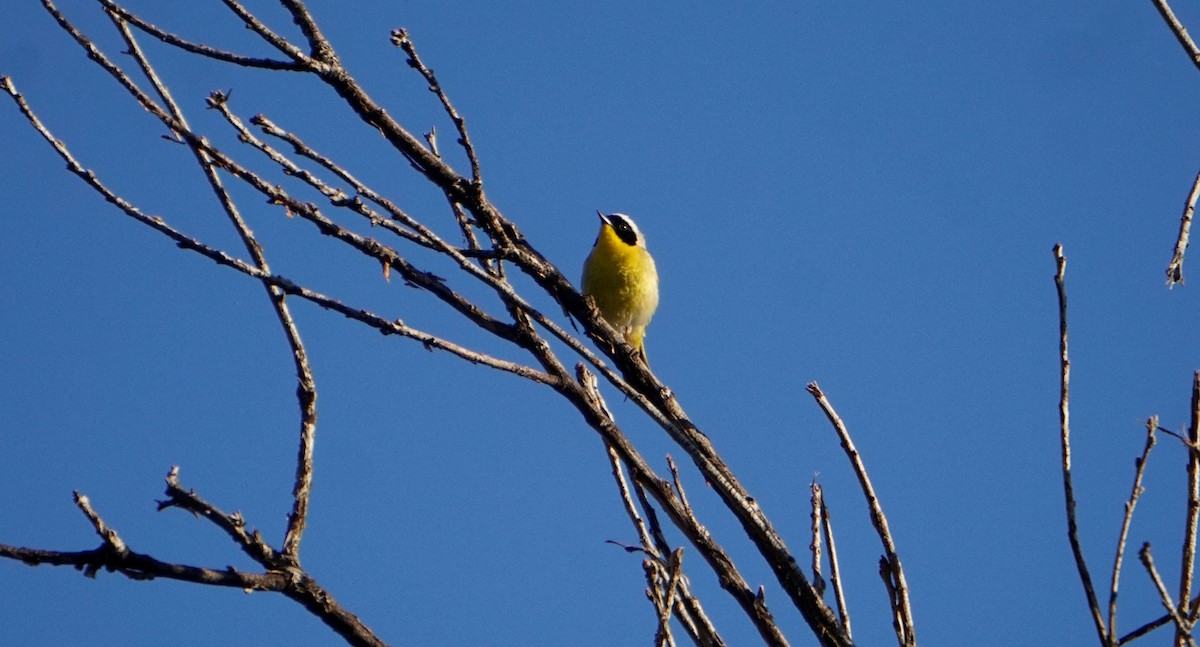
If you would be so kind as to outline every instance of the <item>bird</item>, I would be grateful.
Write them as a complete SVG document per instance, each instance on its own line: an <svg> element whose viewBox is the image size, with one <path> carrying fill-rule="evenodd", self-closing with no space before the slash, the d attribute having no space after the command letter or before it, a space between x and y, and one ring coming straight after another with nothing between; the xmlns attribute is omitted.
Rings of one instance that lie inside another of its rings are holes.
<svg viewBox="0 0 1200 647"><path fill-rule="evenodd" d="M647 327L659 304L659 283L655 262L646 247L645 238L629 215L619 213L605 214L598 210L600 229L594 245L583 266L582 285L584 296L592 298L604 319L620 332L641 358L646 363L644 341Z"/></svg>

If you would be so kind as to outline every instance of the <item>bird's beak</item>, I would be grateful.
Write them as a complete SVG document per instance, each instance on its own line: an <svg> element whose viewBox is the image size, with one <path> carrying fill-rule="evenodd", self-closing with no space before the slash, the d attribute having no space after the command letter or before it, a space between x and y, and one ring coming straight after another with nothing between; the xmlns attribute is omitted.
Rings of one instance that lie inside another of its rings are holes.
<svg viewBox="0 0 1200 647"><path fill-rule="evenodd" d="M597 210L597 214L604 225L611 225L611 222L607 216L601 212L602 211Z"/></svg>

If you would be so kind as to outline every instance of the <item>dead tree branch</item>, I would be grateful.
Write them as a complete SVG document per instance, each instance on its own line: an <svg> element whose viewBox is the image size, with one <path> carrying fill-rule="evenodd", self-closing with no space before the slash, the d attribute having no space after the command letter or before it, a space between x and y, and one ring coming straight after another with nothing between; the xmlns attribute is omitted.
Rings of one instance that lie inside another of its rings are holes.
<svg viewBox="0 0 1200 647"><path fill-rule="evenodd" d="M1135 462L1135 473L1130 495L1124 506L1124 512L1113 565L1108 608L1108 626L1107 635L1110 641L1117 635L1116 619L1117 615L1117 607L1118 587L1128 535L1136 505L1143 492L1142 482L1150 452L1156 444L1156 431L1158 427L1158 417L1151 417L1147 422L1147 438L1142 454Z"/></svg>
<svg viewBox="0 0 1200 647"><path fill-rule="evenodd" d="M672 482L658 476L618 426L599 395L598 374L637 406L681 447L754 544L781 587L823 646L846 647L852 644L845 613L841 623L813 586L760 505L724 462L707 436L693 423L674 392L659 380L621 336L557 269L485 195L479 160L464 120L403 29L394 31L394 41L427 83L455 127L471 171L461 174L437 151L432 136L424 142L392 117L345 67L306 6L298 0L280 0L303 38L295 42L273 30L238 0L223 0L225 6L254 34L284 58L255 58L208 46L164 30L108 0L103 5L154 92L147 92L48 0L42 5L95 63L193 153L222 210L240 236L251 260L245 261L183 233L161 217L148 215L103 183L45 128L7 77L0 82L31 124L89 187L129 217L163 235L179 246L262 283L287 339L296 368L300 409L300 438L291 510L282 547L277 549L241 522L179 488L174 472L169 480L166 507L181 507L202 514L226 531L244 553L268 569L296 573L313 479L313 442L316 429L316 386L297 327L286 306L289 295L307 300L377 329L545 385L567 400L628 470L645 512L651 499L680 531L755 625L767 645L788 645L763 597L746 582L727 553L698 520L687 500L675 464L671 462ZM291 143L294 155L333 172L344 185L329 184L254 134L228 107L228 95L213 94L208 105L221 113L240 138L300 183L302 191L316 190L333 205L329 212L268 181L192 128L133 35L136 30L174 48L217 62L268 71L287 71L321 83L444 195L463 234L467 249L445 243L426 225L354 178L349 172L261 116L250 121L270 137ZM321 235L394 272L521 356L521 361L504 359L461 346L441 336L413 329L284 278L268 267L265 252L241 216L225 185L238 182L309 225ZM722 644L689 597L678 560L659 533L651 530L642 550L654 550L665 573L664 611L688 618L689 632L710 644ZM843 427L840 431L884 543L898 616L897 631L903 645L915 644L907 585L873 489ZM503 307L492 313L449 280L420 267L400 250L409 243L450 258L467 278L489 286ZM505 265L526 276L597 344L599 354L539 310L508 281ZM314 610L328 595L302 574L280 591ZM389 232L388 244L357 233L335 220L341 214L354 214ZM326 612L342 635L363 636L352 617ZM560 356L557 341L596 370Z"/></svg>
<svg viewBox="0 0 1200 647"><path fill-rule="evenodd" d="M1066 261L1061 245L1055 245L1053 251L1056 262L1055 284L1057 289L1059 312L1060 385L1059 411L1063 482L1069 540L1077 569L1081 578L1094 624L1102 645L1108 643L1108 636L1090 574L1085 561L1079 539L1075 510L1076 504L1071 473L1069 406L1070 363L1068 349L1067 302L1065 286L1065 269Z"/></svg>
<svg viewBox="0 0 1200 647"><path fill-rule="evenodd" d="M1196 643L1191 636L1191 624L1185 615L1181 614L1172 600L1164 582L1156 569L1151 553L1151 547L1149 543L1144 543L1139 553L1141 561L1159 594L1161 602L1176 627L1176 639L1194 647Z"/></svg>
<svg viewBox="0 0 1200 647"><path fill-rule="evenodd" d="M870 510L871 521L883 545L884 554L881 560L881 573L891 597L895 631L900 645L904 647L916 646L915 630L904 572L884 513L861 457L855 446L845 425L817 384L813 382L806 387L825 414L840 439L843 450L850 461Z"/></svg>
<svg viewBox="0 0 1200 647"><path fill-rule="evenodd" d="M1185 530L1182 546L1178 613L1189 621L1189 627L1196 617L1196 610L1189 610L1188 603L1192 596L1193 577L1195 565L1198 519L1200 519L1200 454L1194 451L1188 451L1188 459L1187 506L1185 520ZM1200 447L1200 370L1193 374L1190 423L1188 433L1188 443L1190 447ZM1184 638L1182 627L1177 625L1176 644Z"/></svg>

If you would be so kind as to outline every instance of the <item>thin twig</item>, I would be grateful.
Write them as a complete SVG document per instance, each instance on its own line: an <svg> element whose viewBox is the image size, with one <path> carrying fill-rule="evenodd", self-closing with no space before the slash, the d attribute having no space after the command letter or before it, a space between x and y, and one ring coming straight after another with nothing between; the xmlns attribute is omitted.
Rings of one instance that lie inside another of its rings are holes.
<svg viewBox="0 0 1200 647"><path fill-rule="evenodd" d="M448 198L449 206L461 231L468 251L475 252L487 251L482 249L470 217L463 208L461 204ZM493 257L481 256L475 257L481 267L485 268L487 272L499 278L503 278L505 274L503 259L498 256Z"/></svg>
<svg viewBox="0 0 1200 647"><path fill-rule="evenodd" d="M110 0L101 0L104 8L140 30L164 43L191 53L240 66L274 70L303 71L305 67L292 61L246 56L200 43L195 43L162 29L134 14Z"/></svg>
<svg viewBox="0 0 1200 647"><path fill-rule="evenodd" d="M471 168L473 183L481 187L482 183L479 160L468 133L464 119L457 111L442 88L433 71L427 67L417 54L414 44L406 29L394 29L391 35L392 43L403 50L408 57L408 64L419 72L429 84L429 90L437 95L445 111L454 123L459 135L458 143L462 146L468 158Z"/></svg>
<svg viewBox="0 0 1200 647"><path fill-rule="evenodd" d="M1165 625L1172 623L1172 618L1170 614L1165 614L1154 620L1146 623L1121 637L1116 645L1125 645ZM1190 606L1193 610L1200 604L1200 596L1192 599Z"/></svg>
<svg viewBox="0 0 1200 647"><path fill-rule="evenodd" d="M289 41L271 30L236 0L222 0L227 7L250 29L260 36L263 40L283 53L293 60L299 69L310 71L314 71L318 63Z"/></svg>
<svg viewBox="0 0 1200 647"><path fill-rule="evenodd" d="M1168 287L1184 283L1183 270L1184 256L1190 240L1190 230L1197 201L1200 197L1200 172L1198 172L1190 191L1181 216L1179 229L1172 259L1166 271Z"/></svg>
<svg viewBox="0 0 1200 647"><path fill-rule="evenodd" d="M1122 567L1122 563L1129 530L1136 505L1143 491L1142 482L1144 473L1150 452L1156 443L1156 431L1158 427L1158 418L1154 416L1147 420L1147 438L1142 454L1135 462L1135 473L1130 495L1124 506L1124 513L1112 573L1108 610L1108 635L1110 642L1117 634L1117 606L1118 586Z"/></svg>
<svg viewBox="0 0 1200 647"><path fill-rule="evenodd" d="M885 589L888 596L894 629L899 637L902 633L903 619L900 609L901 605L899 595L899 591L892 573L893 569L890 561L886 555L882 555L879 560L878 569L878 573L885 586Z"/></svg>
<svg viewBox="0 0 1200 647"><path fill-rule="evenodd" d="M618 455L612 447L605 445L613 476L625 510L639 537L643 552L652 557L657 558L662 558L650 535L644 520L638 512L632 498L626 477Z"/></svg>
<svg viewBox="0 0 1200 647"><path fill-rule="evenodd" d="M1194 64L1200 70L1200 50L1183 25L1176 16L1166 0L1151 0L1172 31L1178 41Z"/></svg>
<svg viewBox="0 0 1200 647"><path fill-rule="evenodd" d="M645 559L642 564L647 583L645 594L653 606L655 613L655 632L654 643L655 647L675 647L675 642L670 629L671 612L667 604L666 595L664 591L668 577L664 572L663 566L655 560Z"/></svg>
<svg viewBox="0 0 1200 647"><path fill-rule="evenodd" d="M830 577L841 624L847 636L852 637L850 616L844 593L844 589L840 574L838 558L832 525L831 515L822 495L820 503L823 531L829 551Z"/></svg>
<svg viewBox="0 0 1200 647"><path fill-rule="evenodd" d="M1063 481L1069 541L1077 568L1083 585L1094 624L1101 644L1108 644L1109 636L1102 616L1090 573L1086 565L1078 535L1076 516L1076 501L1074 496L1071 469L1069 412L1069 391L1070 363L1068 350L1067 299L1065 287L1065 267L1066 261L1061 244L1056 244L1053 249L1056 265L1055 281L1057 290L1059 313L1060 351L1060 393L1059 410Z"/></svg>
<svg viewBox="0 0 1200 647"><path fill-rule="evenodd" d="M1191 453L1200 456L1200 445L1192 444L1184 435L1160 426L1157 431L1172 437L1179 441L1181 445L1187 449Z"/></svg>
<svg viewBox="0 0 1200 647"><path fill-rule="evenodd" d="M163 578L193 583L234 588L246 590L281 591L287 586L289 577L280 572L250 573L227 568L220 570L164 562L147 555L130 550L122 554L115 553L108 544L92 550L82 551L58 551L28 548L0 544L0 557L17 560L29 565L71 566L92 578L102 569L112 572L117 572L132 580L141 581Z"/></svg>
<svg viewBox="0 0 1200 647"><path fill-rule="evenodd" d="M1191 635L1191 626L1185 616L1180 613L1166 588L1165 584L1157 571L1151 555L1151 543L1145 542L1139 552L1139 557L1156 588L1160 596L1160 600L1176 627L1176 640L1182 640L1193 647L1197 645Z"/></svg>
<svg viewBox="0 0 1200 647"><path fill-rule="evenodd" d="M666 458L672 478L673 484L683 506L687 510L694 515L694 512L687 498L686 493L682 485L678 469L672 457L667 453Z"/></svg>
<svg viewBox="0 0 1200 647"><path fill-rule="evenodd" d="M1185 533L1182 545L1182 553L1179 595L1179 613L1192 620L1195 615L1188 610L1187 603L1191 598L1195 564L1198 520L1200 516L1200 456L1195 452L1188 452L1188 475L1187 508L1185 523ZM1188 441L1192 447L1200 446L1200 370L1193 374L1193 385L1191 397L1191 411Z"/></svg>
<svg viewBox="0 0 1200 647"><path fill-rule="evenodd" d="M1155 620L1143 625L1121 637L1116 644L1119 646L1128 644L1144 636L1161 627L1172 623L1172 616L1169 614L1164 614Z"/></svg>
<svg viewBox="0 0 1200 647"><path fill-rule="evenodd" d="M653 540L657 555L668 555L672 552L670 544L667 540L662 525L659 521L657 513L647 494L646 489L639 481L633 480L633 486L641 510L647 521L648 529Z"/></svg>
<svg viewBox="0 0 1200 647"><path fill-rule="evenodd" d="M102 540L104 545L119 556L127 554L129 550L124 542L115 530L109 527L92 507L89 498L77 491L73 491L73 497L76 505L89 520L97 534ZM89 577L94 577L95 571L88 573Z"/></svg>
<svg viewBox="0 0 1200 647"><path fill-rule="evenodd" d="M184 489L179 482L179 466L172 466L166 477L166 499L158 502L158 511L170 508L178 508L190 512L211 522L226 533L243 552L256 562L270 569L291 572L297 571L297 566L286 559L281 559L277 551L265 541L257 530L247 530L245 521L239 513L226 513L200 497L192 490Z"/></svg>
<svg viewBox="0 0 1200 647"><path fill-rule="evenodd" d="M682 574L682 562L683 548L679 547L672 553L667 564L667 577L661 590L661 608L659 616L659 639L658 644L662 647L674 647L675 643L670 630L670 619L672 615L672 610L676 605L677 594Z"/></svg>
<svg viewBox="0 0 1200 647"><path fill-rule="evenodd" d="M821 488L815 476L810 484L810 500L811 540L810 544L812 579L813 587L819 595L824 596L825 588L825 581L822 575L821 555L822 551L822 508L823 498Z"/></svg>
<svg viewBox="0 0 1200 647"><path fill-rule="evenodd" d="M845 425L815 381L807 385L807 390L815 399L838 435L844 452L850 461L870 510L872 523L882 543L885 554L881 562L888 568L885 578L890 591L894 591L893 610L897 620L895 628L899 644L904 647L916 646L915 630L904 572L885 515L862 460Z"/></svg>

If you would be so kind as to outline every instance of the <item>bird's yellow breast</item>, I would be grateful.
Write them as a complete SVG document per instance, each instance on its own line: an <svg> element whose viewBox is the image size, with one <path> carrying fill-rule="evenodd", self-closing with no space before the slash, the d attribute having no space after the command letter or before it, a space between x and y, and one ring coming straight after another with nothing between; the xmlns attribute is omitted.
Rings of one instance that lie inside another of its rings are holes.
<svg viewBox="0 0 1200 647"><path fill-rule="evenodd" d="M584 294L592 297L600 311L609 324L623 333L632 345L641 349L645 328L658 306L658 277L653 259L643 246L630 245L621 240L609 226L602 226L595 245L584 264L582 284Z"/></svg>

